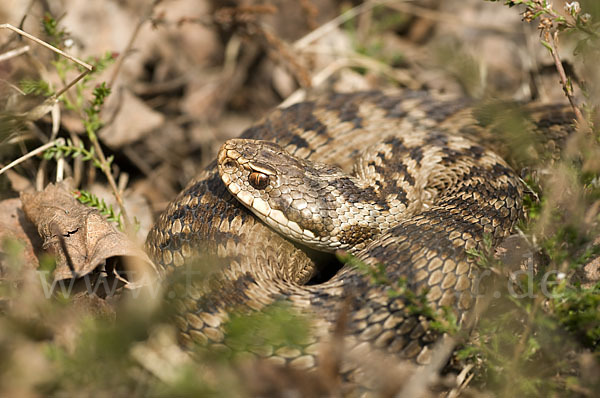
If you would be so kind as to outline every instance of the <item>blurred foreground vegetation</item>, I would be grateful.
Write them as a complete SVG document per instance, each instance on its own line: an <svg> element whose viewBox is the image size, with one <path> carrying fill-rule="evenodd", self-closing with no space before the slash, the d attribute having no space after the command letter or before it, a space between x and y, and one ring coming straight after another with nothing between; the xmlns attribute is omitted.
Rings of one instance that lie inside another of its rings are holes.
<svg viewBox="0 0 600 398"><path fill-rule="evenodd" d="M494 247L472 253L483 267L498 275L487 289L494 294L470 337L455 352L448 371L468 369L468 382L453 391L461 396L595 396L600 389L600 245L600 122L599 38L600 5L592 0L568 3L564 11L543 1L509 1L505 3L534 10L523 19L540 26L542 46L556 52L543 33L560 33L560 55L576 53L563 63L577 70L577 77L568 71L568 84L559 90L578 92L576 103L585 121L579 121L559 160L546 158L542 151L517 151L528 146L527 139L514 147L515 160L524 166L522 175L530 190L526 199L526 216L516 232L526 247L526 269L508 280ZM0 396L249 396L261 393L283 396L288 390L303 391L300 385L268 390L257 381L272 370L248 364L243 354L199 349L192 357L178 347L176 328L170 315L174 310L164 296L174 289L168 282L134 294L120 290L118 297L101 297L80 292L70 295L56 294L49 300L41 285L55 264L50 257L40 258L38 272L34 271L22 244L12 238L3 238L0 262ZM102 111L106 97L115 95L98 74L115 63L118 55L109 51L102 56L86 60L97 69L73 88L71 97L61 96L61 107L72 114L82 127L79 144L67 140L50 148L44 156L47 160L80 158L92 164L93 173L112 174L120 161L131 162L121 153L106 158L97 151L108 150L97 136L103 125ZM389 65L393 71L403 70L410 57L400 51L385 51L390 32L402 36L414 23L414 15L380 6L374 8L366 28L361 16L349 20L339 32L350 38L360 61L348 68L366 80L375 79L380 88L398 84L397 75L380 65ZM455 43L455 47L434 47L434 58L447 67L464 92L478 98L497 131L509 143L527 132L527 116L506 106L498 106L482 83L485 73L475 59ZM282 305L248 317L234 316L227 327L231 346L252 351L264 346L292 344L305 338L307 320ZM18 145L13 143L16 133L51 130L50 116L32 123L17 112L3 112L0 119L1 160L3 165L17 157ZM21 76L11 83L23 91L27 100L45 98L58 91L40 74L33 78ZM63 48L69 26L62 26L59 18L49 13L39 19L44 41ZM125 216L91 192L81 190L79 200L100 210L125 228ZM45 68L56 70L62 83L76 67L58 55ZM15 196L8 181L1 177L2 198ZM34 167L19 169L29 179L42 160L36 158ZM295 373L276 374L275 378L305 380ZM350 2L336 5L340 11L350 9ZM239 96L231 107L245 102ZM220 26L222 36L232 33ZM168 95L181 95L181 87ZM486 4L500 9L502 4ZM532 51L523 44L522 52ZM424 385L422 395L430 394Z"/></svg>

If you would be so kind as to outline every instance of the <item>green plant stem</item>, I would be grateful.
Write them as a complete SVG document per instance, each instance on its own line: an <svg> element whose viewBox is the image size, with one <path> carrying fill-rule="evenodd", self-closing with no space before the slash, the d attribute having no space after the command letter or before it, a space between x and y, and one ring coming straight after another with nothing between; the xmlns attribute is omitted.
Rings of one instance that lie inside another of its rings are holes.
<svg viewBox="0 0 600 398"><path fill-rule="evenodd" d="M119 190L112 174L110 168L96 135L94 134L90 137L95 150L99 160L101 164L101 168L105 175L113 191L113 193L118 204L123 217L126 231L130 231L131 224L123 201Z"/></svg>

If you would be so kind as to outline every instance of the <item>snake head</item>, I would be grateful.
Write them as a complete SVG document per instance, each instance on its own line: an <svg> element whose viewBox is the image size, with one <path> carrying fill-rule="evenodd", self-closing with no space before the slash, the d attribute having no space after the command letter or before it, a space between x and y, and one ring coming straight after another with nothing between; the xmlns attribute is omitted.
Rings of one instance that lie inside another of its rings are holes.
<svg viewBox="0 0 600 398"><path fill-rule="evenodd" d="M283 235L318 250L331 251L349 248L357 243L352 241L356 235L357 228L365 229L361 226L353 225L351 229L343 221L343 212L351 213L339 193L342 183L346 189L352 179L337 167L309 161L295 157L278 144L267 141L243 139L233 139L227 141L220 149L217 160L218 170L222 180L231 194L265 223Z"/></svg>

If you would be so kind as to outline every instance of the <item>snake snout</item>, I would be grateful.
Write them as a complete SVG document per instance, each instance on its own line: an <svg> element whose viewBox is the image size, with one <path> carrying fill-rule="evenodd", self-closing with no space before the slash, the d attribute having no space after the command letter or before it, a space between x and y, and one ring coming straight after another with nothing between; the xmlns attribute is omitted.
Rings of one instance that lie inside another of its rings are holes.
<svg viewBox="0 0 600 398"><path fill-rule="evenodd" d="M220 175L234 173L238 170L240 166L238 160L240 154L226 141L221 147L218 153L217 158L217 162L218 170Z"/></svg>

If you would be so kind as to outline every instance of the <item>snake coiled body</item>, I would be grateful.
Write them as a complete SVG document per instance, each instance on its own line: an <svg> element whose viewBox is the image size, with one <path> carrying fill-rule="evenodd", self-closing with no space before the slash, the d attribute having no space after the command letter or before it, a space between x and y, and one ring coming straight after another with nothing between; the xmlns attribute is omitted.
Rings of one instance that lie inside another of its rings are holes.
<svg viewBox="0 0 600 398"><path fill-rule="evenodd" d="M382 264L387 281L404 280L411 291L424 292L432 309L449 308L461 321L470 315L477 293L478 268L466 250L480 249L486 235L495 244L508 235L522 213L523 185L514 170L488 146L503 148L490 126L475 117L469 100L441 98L425 92L404 91L393 94L374 92L335 94L321 100L303 102L275 112L243 133L241 140L226 142L219 155L221 176L215 161L185 188L161 216L147 238L147 249L167 273L190 263L195 257L202 267L209 262L213 270L208 282L189 282L177 297L177 321L184 343L223 344L226 340L222 327L233 311L255 311L278 301L287 302L313 319L313 333L302 347L270 347L256 353L277 362L304 368L314 368L321 346L335 326L343 306L350 306L344 329L344 347L360 357L375 349L426 364L438 335L429 326L429 318L410 309L405 296L387 294L395 287L374 282L367 273L347 264L326 282L306 284L316 274L315 253L294 242L299 241L318 249L349 251L368 265ZM530 129L554 144L570 134L572 116L565 106L530 106ZM323 182L297 173L304 170L331 176ZM291 189L284 181L286 176L293 180ZM292 161L282 165L280 155ZM290 233L289 240L279 233Z"/></svg>

